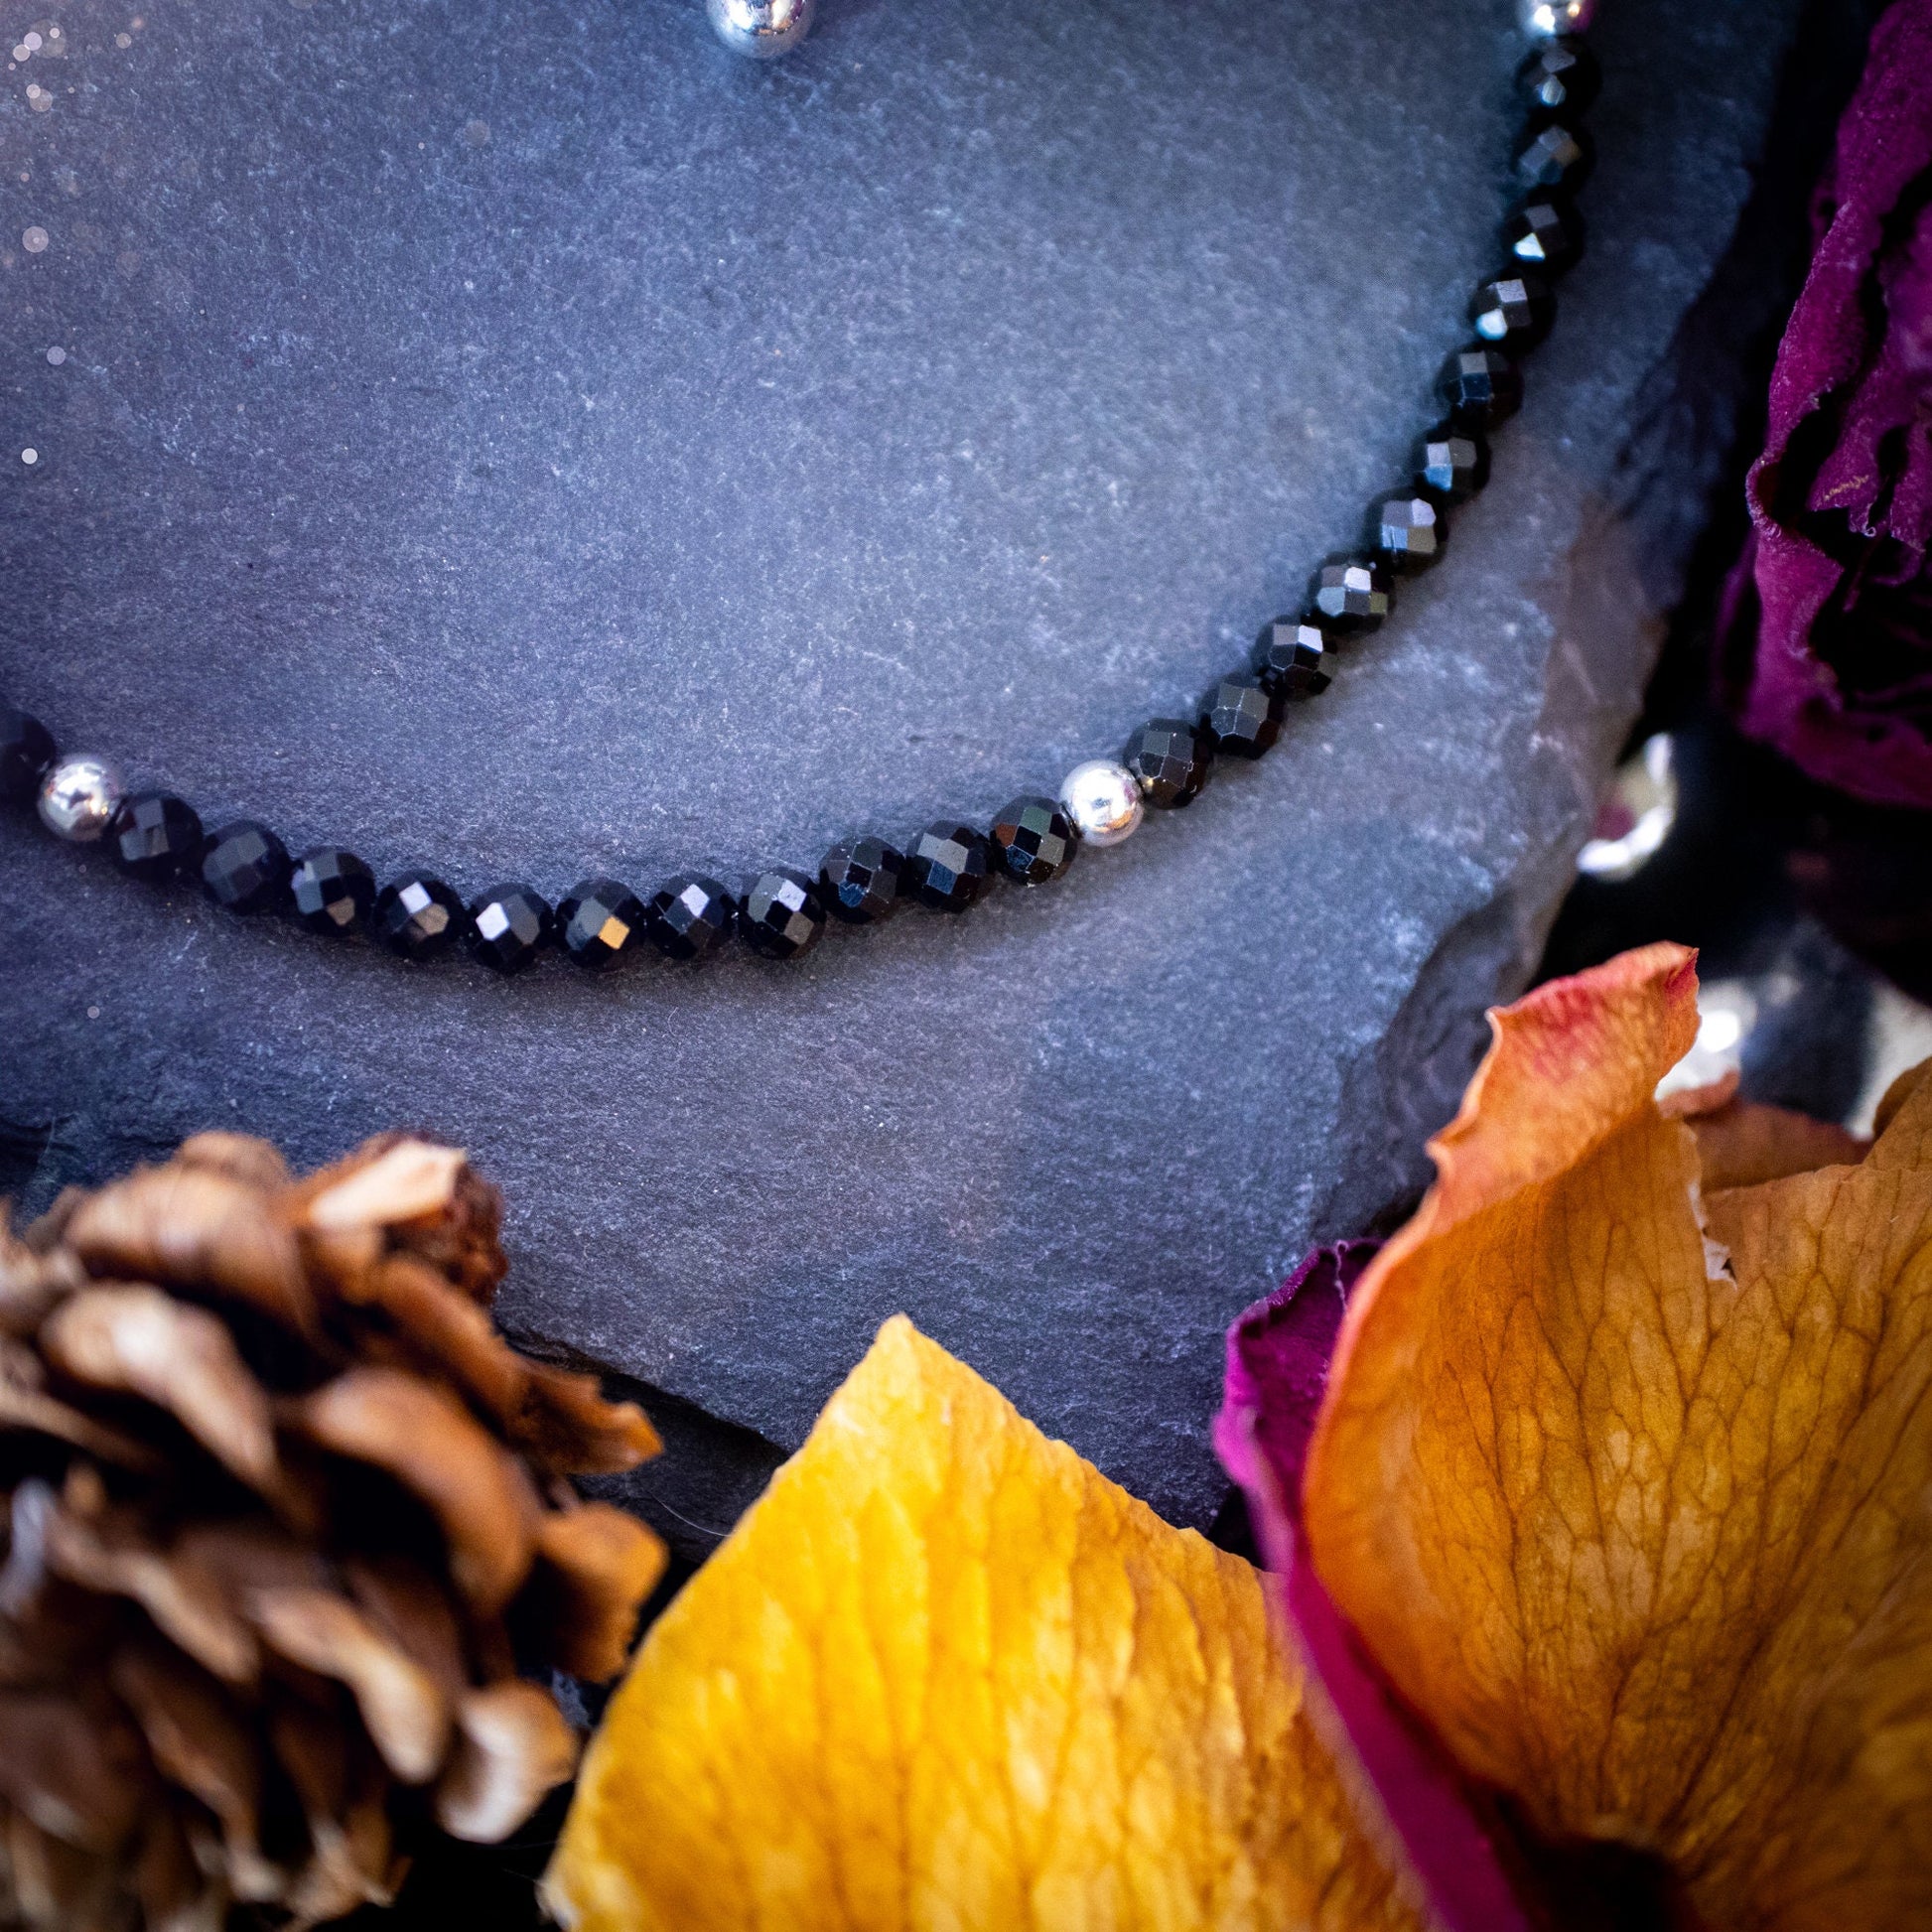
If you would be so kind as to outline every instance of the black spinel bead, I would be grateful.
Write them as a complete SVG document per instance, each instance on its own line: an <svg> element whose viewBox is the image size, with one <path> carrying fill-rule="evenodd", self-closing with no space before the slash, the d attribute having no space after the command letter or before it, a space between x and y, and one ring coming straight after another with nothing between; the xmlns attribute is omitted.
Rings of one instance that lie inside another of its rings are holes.
<svg viewBox="0 0 1932 1932"><path fill-rule="evenodd" d="M59 754L53 737L35 717L0 702L0 799L21 804L34 801L43 778Z"/></svg>
<svg viewBox="0 0 1932 1932"><path fill-rule="evenodd" d="M991 830L997 859L1008 877L1023 886L1036 886L1057 879L1072 863L1078 851L1078 838L1068 816L1056 802L1041 795L1024 795L1013 800L998 814Z"/></svg>
<svg viewBox="0 0 1932 1932"><path fill-rule="evenodd" d="M1136 779L1148 803L1159 808L1181 808L1200 794L1212 772L1212 749L1205 735L1186 722L1170 718L1153 720L1134 734L1123 751L1122 761Z"/></svg>
<svg viewBox="0 0 1932 1932"><path fill-rule="evenodd" d="M1309 595L1311 615L1337 636L1364 634L1378 627L1393 611L1394 583L1381 561L1371 558L1338 555L1320 566L1311 580Z"/></svg>
<svg viewBox="0 0 1932 1932"><path fill-rule="evenodd" d="M224 827L207 841L200 856L200 875L205 890L216 903L235 912L250 913L266 910L282 902L291 876L291 860L279 837L257 822L241 820Z"/></svg>
<svg viewBox="0 0 1932 1932"><path fill-rule="evenodd" d="M186 801L168 792L152 791L134 795L124 800L109 828L108 842L120 866L132 875L155 882L173 879L196 860L205 839L200 817Z"/></svg>
<svg viewBox="0 0 1932 1932"><path fill-rule="evenodd" d="M1418 444L1415 461L1418 486L1445 505L1462 503L1481 489L1489 478L1490 459L1486 442L1479 432L1446 421L1427 432Z"/></svg>
<svg viewBox="0 0 1932 1932"><path fill-rule="evenodd" d="M509 976L529 968L554 937L556 920L548 901L526 885L511 883L495 886L472 901L468 910L467 942L473 958L500 975Z"/></svg>
<svg viewBox="0 0 1932 1932"><path fill-rule="evenodd" d="M1587 133L1560 124L1550 124L1530 134L1513 157L1513 172L1522 189L1574 193L1587 176L1595 156Z"/></svg>
<svg viewBox="0 0 1932 1932"><path fill-rule="evenodd" d="M1439 560L1447 537L1447 514L1431 495L1418 491L1385 498L1371 512L1371 538L1378 553L1394 571L1415 575Z"/></svg>
<svg viewBox="0 0 1932 1932"><path fill-rule="evenodd" d="M1253 759L1261 757L1276 743L1281 731L1283 700L1280 689L1257 674L1235 674L1221 678L1204 697L1200 729L1210 741L1217 756L1232 756Z"/></svg>
<svg viewBox="0 0 1932 1932"><path fill-rule="evenodd" d="M851 924L874 924L888 919L899 908L906 862L899 850L878 838L866 836L840 842L827 852L819 877L819 891L824 907L834 917Z"/></svg>
<svg viewBox="0 0 1932 1932"><path fill-rule="evenodd" d="M377 896L371 920L374 936L384 947L405 959L422 963L446 954L463 935L468 920L465 905L456 892L440 879L423 870L409 870L388 883Z"/></svg>
<svg viewBox="0 0 1932 1932"><path fill-rule="evenodd" d="M1439 388L1457 424L1484 429L1492 428L1516 413L1522 402L1522 378L1514 362L1499 349L1479 345L1452 353L1446 361L1439 379Z"/></svg>
<svg viewBox="0 0 1932 1932"><path fill-rule="evenodd" d="M927 826L910 844L907 854L906 892L916 902L930 910L961 913L978 901L989 886L995 861L991 843L982 833L962 823L943 819Z"/></svg>
<svg viewBox="0 0 1932 1932"><path fill-rule="evenodd" d="M1587 231L1582 217L1567 201L1534 195L1516 207L1505 219L1502 231L1504 245L1513 261L1548 274L1561 274L1582 256Z"/></svg>
<svg viewBox="0 0 1932 1932"><path fill-rule="evenodd" d="M1335 647L1321 625L1310 621L1281 618L1264 626L1258 638L1253 659L1258 677L1286 701L1301 700L1322 693L1331 682L1336 655Z"/></svg>
<svg viewBox="0 0 1932 1932"><path fill-rule="evenodd" d="M791 960L802 956L815 945L825 930L826 914L815 881L801 871L776 866L759 875L745 897L738 924L745 942L759 955L775 960Z"/></svg>
<svg viewBox="0 0 1932 1932"><path fill-rule="evenodd" d="M1543 340L1555 320L1555 297L1541 278L1525 273L1502 275L1480 284L1471 299L1468 316L1478 338L1519 351Z"/></svg>
<svg viewBox="0 0 1932 1932"><path fill-rule="evenodd" d="M317 848L305 853L296 863L290 879L290 897L296 918L309 930L328 936L346 936L366 927L374 907L377 890L372 872L362 860L348 851L333 848Z"/></svg>
<svg viewBox="0 0 1932 1932"><path fill-rule="evenodd" d="M558 904L555 914L556 935L565 952L577 966L596 971L614 965L636 945L650 923L650 915L640 898L622 883L604 877L594 877L578 883Z"/></svg>
<svg viewBox="0 0 1932 1932"><path fill-rule="evenodd" d="M646 929L650 938L666 956L679 960L696 960L709 954L730 935L739 910L736 899L719 882L702 875L680 875L658 890L649 900L646 915Z"/></svg>
<svg viewBox="0 0 1932 1932"><path fill-rule="evenodd" d="M1553 117L1581 115L1594 102L1601 81L1596 62L1579 37L1562 37L1542 42L1519 69L1518 81L1534 123Z"/></svg>

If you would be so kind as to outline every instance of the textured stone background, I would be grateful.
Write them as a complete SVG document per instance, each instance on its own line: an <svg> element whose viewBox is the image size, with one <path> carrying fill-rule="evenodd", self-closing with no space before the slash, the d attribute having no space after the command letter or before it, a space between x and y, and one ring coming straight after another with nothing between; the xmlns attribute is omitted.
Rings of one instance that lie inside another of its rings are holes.
<svg viewBox="0 0 1932 1932"><path fill-rule="evenodd" d="M59 10L69 52L0 74L0 690L205 807L483 885L814 859L834 834L990 810L1195 695L1397 477L1498 215L1512 42L1507 4L824 0L822 31L793 62L758 70L711 44L696 0L154 0L144 13L78 0ZM312 1162L397 1121L461 1139L511 1199L508 1320L789 1447L885 1315L903 1308L1034 1416L1177 1520L1203 1520L1222 1490L1207 1445L1224 1323L1319 1236L1356 1227L1419 1182L1421 1134L1448 1115L1481 1038L1481 1007L1522 984L1637 697L1725 422L1691 314L1737 222L1795 5L1609 0L1590 256L1449 557L1265 761L1047 892L826 946L805 965L490 982L463 963L423 971L139 888L15 821L0 827L0 1104L39 1194L214 1122L263 1131ZM50 0L0 8L17 36Z"/></svg>

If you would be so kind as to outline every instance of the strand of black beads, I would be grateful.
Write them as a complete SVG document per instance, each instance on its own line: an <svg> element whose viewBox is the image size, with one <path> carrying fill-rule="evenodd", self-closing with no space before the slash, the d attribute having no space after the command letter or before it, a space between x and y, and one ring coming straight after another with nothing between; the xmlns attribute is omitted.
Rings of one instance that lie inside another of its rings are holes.
<svg viewBox="0 0 1932 1932"><path fill-rule="evenodd" d="M528 970L557 938L557 916L549 901L527 885L506 882L491 888L469 903L466 942L473 959L504 978Z"/></svg>
<svg viewBox="0 0 1932 1932"><path fill-rule="evenodd" d="M28 805L35 801L45 778L58 757L58 748L52 734L38 719L0 700L0 798L11 804Z"/></svg>
<svg viewBox="0 0 1932 1932"><path fill-rule="evenodd" d="M146 791L124 799L107 831L115 859L128 874L155 884L177 878L197 861L206 837L199 814L185 800L167 791Z"/></svg>
<svg viewBox="0 0 1932 1932"><path fill-rule="evenodd" d="M889 920L906 901L902 892L908 864L903 853L881 838L865 835L838 842L824 856L818 879L821 899L831 917L850 926L875 926Z"/></svg>
<svg viewBox="0 0 1932 1932"><path fill-rule="evenodd" d="M1021 886L1035 887L1052 882L1062 876L1078 855L1079 840L1069 816L1059 802L1034 793L1014 798L996 818L990 831L995 856L1006 877Z"/></svg>
<svg viewBox="0 0 1932 1932"><path fill-rule="evenodd" d="M959 915L981 900L996 875L992 841L974 826L946 818L927 826L909 843L903 891L912 902L929 910Z"/></svg>
<svg viewBox="0 0 1932 1932"><path fill-rule="evenodd" d="M1437 383L1448 413L1419 439L1409 484L1372 505L1363 552L1333 554L1312 575L1305 611L1264 624L1248 670L1229 673L1210 687L1202 703L1197 733L1212 755L1257 759L1278 741L1287 704L1317 695L1331 683L1340 642L1369 635L1390 617L1397 580L1431 568L1444 554L1450 511L1479 494L1490 474L1489 435L1522 405L1522 379L1516 358L1541 342L1555 322L1556 302L1549 283L1581 257L1585 232L1573 199L1592 163L1592 149L1578 117L1595 97L1599 78L1595 63L1577 34L1555 31L1581 18L1581 3L1534 10L1531 29L1540 36L1515 77L1526 115L1510 165L1521 197L1502 222L1504 266L1475 289L1467 311L1476 340L1448 357ZM1206 779L1187 768L1173 720L1158 720L1131 741L1126 759L1152 805L1185 805Z"/></svg>
<svg viewBox="0 0 1932 1932"><path fill-rule="evenodd" d="M782 961L797 960L814 947L825 931L828 917L816 880L803 872L784 867L773 867L760 874L746 894L739 914L739 927L747 944L761 957Z"/></svg>
<svg viewBox="0 0 1932 1932"><path fill-rule="evenodd" d="M1312 573L1304 610L1263 626L1249 663L1210 684L1194 719L1158 717L1133 735L1118 760L1086 760L1067 776L1058 798L1022 794L985 829L947 818L926 826L903 850L871 834L832 846L815 876L780 865L760 873L741 897L705 874L683 873L643 899L619 881L584 879L554 906L527 884L498 884L467 902L433 872L409 869L380 887L366 863L340 847L315 847L295 859L267 826L241 819L207 834L193 806L170 791L124 792L113 764L91 754L63 755L39 720L0 702L0 801L37 804L49 829L75 843L103 841L121 869L153 883L192 877L215 903L243 914L285 909L312 932L341 937L362 934L408 961L432 961L458 948L504 977L525 971L553 946L585 970L608 970L649 943L668 959L691 962L715 955L734 932L761 957L792 962L812 951L830 925L878 926L911 903L957 915L982 900L995 876L1031 889L1062 877L1084 844L1112 846L1133 834L1148 808L1181 809L1198 797L1221 759L1258 760L1281 739L1287 709L1329 688L1343 644L1371 635L1392 614L1398 581L1432 567L1443 556L1450 512L1479 493L1490 475L1489 436L1521 406L1520 357L1545 338L1556 318L1553 283L1582 257L1586 231L1574 198L1591 169L1594 151L1580 118L1598 93L1599 69L1579 36L1591 0L1528 0L1524 20L1534 43L1515 77L1525 116L1509 162L1517 199L1501 223L1502 267L1475 288L1467 309L1474 340L1448 357L1437 381L1447 412L1416 444L1408 483L1373 503L1362 549L1331 555Z"/></svg>
<svg viewBox="0 0 1932 1932"><path fill-rule="evenodd" d="M629 887L600 875L580 882L560 900L556 909L557 936L567 957L579 967L593 971L606 971L632 952L641 942L650 919L645 904Z"/></svg>
<svg viewBox="0 0 1932 1932"><path fill-rule="evenodd" d="M370 922L377 942L402 959L422 964L442 957L456 949L467 920L467 909L459 894L439 877L425 869L413 868L395 877L377 895Z"/></svg>
<svg viewBox="0 0 1932 1932"><path fill-rule="evenodd" d="M228 824L206 840L197 865L203 888L214 902L235 913L256 914L278 908L284 901L294 865L283 842L270 829L252 820L238 820Z"/></svg>
<svg viewBox="0 0 1932 1932"><path fill-rule="evenodd" d="M697 961L714 955L731 935L737 921L738 905L735 896L714 879L698 874L683 874L654 893L646 907L648 937L667 958L679 961Z"/></svg>
<svg viewBox="0 0 1932 1932"><path fill-rule="evenodd" d="M290 897L295 917L308 929L324 936L343 937L366 930L378 893L372 870L355 854L339 848L321 847L306 851L296 862L290 878Z"/></svg>

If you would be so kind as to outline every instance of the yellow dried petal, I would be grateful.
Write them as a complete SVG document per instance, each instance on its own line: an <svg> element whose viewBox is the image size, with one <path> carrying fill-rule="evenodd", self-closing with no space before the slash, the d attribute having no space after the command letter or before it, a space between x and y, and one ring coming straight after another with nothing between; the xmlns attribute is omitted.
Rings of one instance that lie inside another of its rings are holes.
<svg viewBox="0 0 1932 1932"><path fill-rule="evenodd" d="M889 1322L795 1458L650 1633L591 1751L546 1891L552 1911L581 1932L972 1932L1408 1927L1419 1923L1353 1820L1334 1765L1304 1711L1301 1673L1269 1621L1257 1573L1192 1533L1177 1532L1021 1418L1003 1397L900 1318Z"/></svg>

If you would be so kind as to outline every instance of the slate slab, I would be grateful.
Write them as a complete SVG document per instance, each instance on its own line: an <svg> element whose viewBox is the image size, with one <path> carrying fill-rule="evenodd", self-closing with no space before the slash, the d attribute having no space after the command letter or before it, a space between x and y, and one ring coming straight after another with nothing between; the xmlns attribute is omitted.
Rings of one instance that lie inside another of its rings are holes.
<svg viewBox="0 0 1932 1932"><path fill-rule="evenodd" d="M710 44L695 0L208 0L128 10L71 0L59 60L35 53L0 88L0 689L218 817L248 810L301 843L347 841L383 871L430 859L463 888L812 861L835 835L992 809L1198 695L1402 469L1499 212L1511 17L1505 4L824 0L822 31L792 62L759 70ZM489 982L465 964L421 970L138 888L16 821L0 826L0 1115L51 1137L40 1173L100 1172L210 1122L268 1133L307 1163L398 1121L461 1139L511 1200L507 1319L789 1447L885 1316L899 1309L1176 1521L1205 1521L1223 1488L1208 1447L1224 1324L1319 1237L1352 1230L1420 1181L1420 1136L1448 1115L1482 1037L1480 1009L1522 984L1637 697L1708 476L1710 412L1675 409L1673 345L1742 207L1796 5L1611 0L1589 257L1449 558L1266 760L1048 891L824 947L804 965Z"/></svg>

